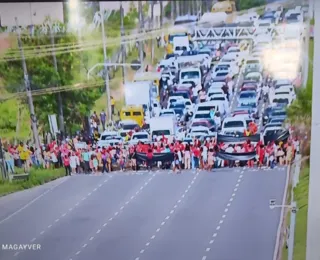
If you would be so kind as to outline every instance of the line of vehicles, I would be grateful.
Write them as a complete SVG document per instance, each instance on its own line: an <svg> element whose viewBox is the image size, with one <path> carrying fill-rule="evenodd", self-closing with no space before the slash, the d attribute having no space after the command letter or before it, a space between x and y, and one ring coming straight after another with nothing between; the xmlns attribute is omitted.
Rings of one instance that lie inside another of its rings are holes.
<svg viewBox="0 0 320 260"><path fill-rule="evenodd" d="M261 31L256 36L252 41L245 40L239 41L219 41L204 44L192 42L190 35L171 35L168 39L168 45L171 39L175 46L174 53L166 53L158 65L155 71L141 71L137 72L132 82L127 82L124 86L125 105L120 112L119 131L104 131L101 136L97 146L105 146L117 144L123 142L134 144L140 141L147 142L158 141L164 137L170 141L177 139L187 142L192 142L193 136L202 139L218 135L244 135L251 122L257 123L262 113L262 137L277 131L283 131L286 114L286 107L291 105L296 97L293 81L298 72L301 63L300 50L300 38L282 37L278 39ZM292 66L275 67L273 58L287 51L289 52L287 63ZM283 10L280 6L277 11L266 9L266 14L279 12L284 17L289 17L300 8L296 8L283 14ZM296 16L296 24L300 23L299 16ZM269 21L273 24L279 22L274 19ZM260 111L263 103L266 111ZM273 53L272 57L267 55Z"/></svg>

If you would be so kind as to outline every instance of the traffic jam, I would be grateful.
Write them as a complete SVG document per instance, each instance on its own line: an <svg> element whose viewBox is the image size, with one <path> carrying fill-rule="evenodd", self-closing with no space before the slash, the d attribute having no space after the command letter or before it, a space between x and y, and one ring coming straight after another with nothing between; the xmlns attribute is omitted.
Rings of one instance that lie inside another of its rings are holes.
<svg viewBox="0 0 320 260"><path fill-rule="evenodd" d="M102 132L96 144L97 149L120 147L121 152L131 167L133 158L135 167L162 167L184 169L194 168L209 169L228 166L232 167L238 165L253 167L253 165L272 167L277 164L288 164L298 149L298 143L286 121L287 108L296 100L296 89L301 86L302 50L305 39L304 12L299 5L291 9L284 9L281 4L265 7L264 14L260 15L254 12L238 16L230 23L225 13L206 13L199 19L195 16L185 16L177 18L174 26L176 33L171 33L164 36L166 53L153 72L150 67L136 72L133 82L127 82L124 86L125 105L119 112L120 121L114 129Z"/></svg>

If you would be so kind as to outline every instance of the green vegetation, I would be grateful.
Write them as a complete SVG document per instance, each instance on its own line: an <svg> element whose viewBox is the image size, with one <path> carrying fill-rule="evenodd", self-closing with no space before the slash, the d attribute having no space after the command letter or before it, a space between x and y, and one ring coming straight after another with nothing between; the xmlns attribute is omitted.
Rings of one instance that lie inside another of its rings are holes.
<svg viewBox="0 0 320 260"><path fill-rule="evenodd" d="M83 49L77 52L65 53L57 51L58 74L54 69L52 56L49 52L45 57L34 57L34 47L41 51L42 45L50 45L50 39L46 37L23 37L22 41L26 56L29 57L26 61L32 91L46 90L45 94L34 96L35 111L39 122L39 126L40 134L49 130L48 114L57 114L58 108L57 99L57 95L52 91L55 86L71 86L80 82L84 83L79 90L72 90L62 92L65 126L68 132L80 128L82 124L84 117L89 114L96 102L104 93L104 84L102 79L87 81L86 76L88 69L93 65L103 60L103 51L102 47ZM0 101L0 136L8 141L12 141L16 139L25 141L31 138L30 119L26 97L15 100ZM0 94L3 96L13 95L18 92L24 91L23 73L19 53L16 45L12 49L8 49L5 54L18 59L15 61L0 62ZM80 41L78 36L70 33L59 33L55 39L55 45L61 49L62 44L69 46L83 42L93 42L101 39L101 32L96 31L89 34L84 34ZM120 37L120 11L115 11L110 16L108 20L105 24L106 36L110 38ZM133 4L131 11L124 18L125 33L127 34L136 26L136 20L139 14ZM110 58L119 46L114 46L107 49L107 54ZM144 10L148 11L145 6Z"/></svg>
<svg viewBox="0 0 320 260"><path fill-rule="evenodd" d="M18 191L34 187L35 186L41 185L48 182L59 178L65 176L65 173L64 168L54 169L50 170L44 169L38 169L32 168L31 171L30 175L28 180L17 180L10 182L6 180L1 180L0 178L0 196L2 196Z"/></svg>
<svg viewBox="0 0 320 260"><path fill-rule="evenodd" d="M250 9L256 7L260 7L258 6L264 5L266 4L266 0L239 0L239 6L240 10L245 10Z"/></svg>
<svg viewBox="0 0 320 260"><path fill-rule="evenodd" d="M300 177L300 182L294 190L294 194L297 205L299 210L297 211L296 216L295 238L294 245L294 260L305 260L306 255L307 225L308 202L309 180L309 167L307 167L302 170Z"/></svg>

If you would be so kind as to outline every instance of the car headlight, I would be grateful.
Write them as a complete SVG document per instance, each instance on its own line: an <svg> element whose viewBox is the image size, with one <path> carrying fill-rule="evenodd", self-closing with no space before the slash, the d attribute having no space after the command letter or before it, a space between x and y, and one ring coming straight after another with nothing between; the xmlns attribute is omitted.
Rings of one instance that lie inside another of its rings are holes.
<svg viewBox="0 0 320 260"><path fill-rule="evenodd" d="M266 120L269 118L266 116L263 118Z"/></svg>

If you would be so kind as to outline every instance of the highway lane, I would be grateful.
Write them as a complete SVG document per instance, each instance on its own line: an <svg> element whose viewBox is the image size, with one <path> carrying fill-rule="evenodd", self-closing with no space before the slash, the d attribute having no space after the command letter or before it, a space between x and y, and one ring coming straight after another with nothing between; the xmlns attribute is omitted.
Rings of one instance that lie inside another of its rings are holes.
<svg viewBox="0 0 320 260"><path fill-rule="evenodd" d="M153 179L153 176L147 175L133 175L129 176L119 175L114 175L110 181L108 176L75 176L73 183L62 191L55 190L52 194L51 200L43 198L39 207L33 206L34 215L28 211L24 211L19 214L19 219L15 219L10 225L6 224L6 228L9 235L15 241L8 241L11 243L36 243L41 245L41 251L23 251L19 252L2 251L1 260L11 259L15 255L17 259L61 259L70 253L70 251L80 243L85 235L89 233L94 226L99 226L107 217L111 217L118 209L118 205L130 199L134 190L139 189L149 178ZM65 199L73 196L77 193L81 194L81 190L83 190L81 198L73 204L68 206L64 213L62 210L62 215L58 215L52 211L53 216L45 219L42 215L47 211L55 204L59 205ZM80 187L78 179L81 179L90 186L90 183L95 183L90 190L86 190L83 185ZM38 223L40 221L42 230L39 232ZM71 188L75 186L79 188Z"/></svg>
<svg viewBox="0 0 320 260"><path fill-rule="evenodd" d="M224 213L225 208L236 184L240 173L234 169L211 172L200 172L199 179L195 186L190 189L185 198L172 215L167 212L170 216L165 225L158 224L150 234L148 239L141 241L141 245L132 257L127 259L137 260L162 259L177 259L192 260L199 259L205 247L207 241L211 236L211 232L210 228L212 224L217 222ZM157 228L162 228L158 233Z"/></svg>
<svg viewBox="0 0 320 260"><path fill-rule="evenodd" d="M287 171L285 167L272 170L245 170L244 176L240 182L239 187L232 201L224 222L218 232L213 244L209 247L210 251L204 253L202 259L211 260L228 260L239 259L254 260L258 259L263 260L268 260L272 259L276 242L276 236L280 218L281 208L271 210L269 207L269 199L276 199L278 205L282 203ZM211 229L216 230L215 225Z"/></svg>
<svg viewBox="0 0 320 260"><path fill-rule="evenodd" d="M174 213L184 201L181 197L188 188L188 193L185 197L185 200L194 190L201 189L199 182L202 174L196 174L189 171L178 175L159 174L151 184L143 190L143 194L138 197L123 210L122 214L106 227L97 235L95 229L87 236L83 243L78 245L77 251L65 259L88 259L93 258L97 260L106 258L106 256L110 259L132 259L135 255L139 253L151 237L157 233L157 228L161 229L170 218L170 212ZM94 237L91 243L89 237ZM84 249L83 244L88 244ZM78 250L82 252L76 255Z"/></svg>

